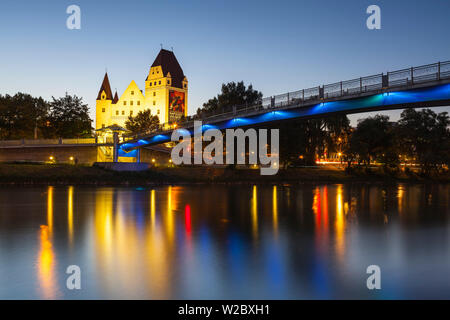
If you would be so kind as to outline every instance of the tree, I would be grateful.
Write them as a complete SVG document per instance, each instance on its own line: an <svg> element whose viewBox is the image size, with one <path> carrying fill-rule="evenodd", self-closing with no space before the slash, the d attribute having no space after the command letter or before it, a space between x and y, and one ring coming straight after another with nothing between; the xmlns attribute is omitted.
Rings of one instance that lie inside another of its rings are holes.
<svg viewBox="0 0 450 320"><path fill-rule="evenodd" d="M152 110L148 109L143 111L139 111L135 117L129 116L127 121L125 123L126 128L135 134L150 131L156 131L159 127L159 117L156 115L151 115L151 111Z"/></svg>
<svg viewBox="0 0 450 320"><path fill-rule="evenodd" d="M83 104L82 99L75 95L71 96L66 93L64 97L56 99L52 97L53 100L50 104L50 113L47 120L48 135L52 135L54 137L68 138L79 137L91 137L92 129L91 125L92 121L89 116L88 104Z"/></svg>
<svg viewBox="0 0 450 320"><path fill-rule="evenodd" d="M450 123L450 119L447 112L443 112L438 114L429 109L418 111L411 109L407 109L402 112L399 122L399 135L402 142L402 152L410 158L415 159L421 164L422 172L429 173L430 169L436 168L441 165L449 165L450 159L450 132L449 127Z"/></svg>
<svg viewBox="0 0 450 320"><path fill-rule="evenodd" d="M348 118L344 115L339 115L318 119L298 120L281 125L271 126L274 128L278 127L280 130L280 158L285 167L295 164L299 164L314 165L318 154L326 152L335 152L345 139L350 129Z"/></svg>
<svg viewBox="0 0 450 320"><path fill-rule="evenodd" d="M389 121L389 116L376 115L359 121L357 127L352 134L350 140L349 149L345 151L349 154L357 155L359 163L364 162L369 166L371 161L377 159L387 164L395 160L396 156L392 154L394 151L394 138L395 136L392 124Z"/></svg>
<svg viewBox="0 0 450 320"><path fill-rule="evenodd" d="M22 93L19 92L13 96L8 95L2 96L0 94L0 139L18 139L25 138L30 139L42 134L42 130L45 126L45 119L46 119L49 107L48 103L41 98L35 98L28 94Z"/></svg>
<svg viewBox="0 0 450 320"><path fill-rule="evenodd" d="M251 106L255 104L262 99L262 93L254 89L251 83L247 88L243 81L237 83L235 82L230 82L226 84L222 84L221 93L204 103L202 108L197 109L197 116L201 117L202 115L206 115L214 112L221 111L231 111L232 106L247 105Z"/></svg>

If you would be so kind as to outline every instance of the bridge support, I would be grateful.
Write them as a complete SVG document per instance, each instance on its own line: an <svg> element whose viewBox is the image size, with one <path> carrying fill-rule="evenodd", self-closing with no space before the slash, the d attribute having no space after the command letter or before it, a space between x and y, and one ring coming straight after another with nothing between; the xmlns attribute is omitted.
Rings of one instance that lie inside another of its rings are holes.
<svg viewBox="0 0 450 320"><path fill-rule="evenodd" d="M137 151L136 158L136 162L139 163L141 162L141 148L137 148L136 151Z"/></svg>
<svg viewBox="0 0 450 320"><path fill-rule="evenodd" d="M118 132L114 132L113 135L113 144L114 142L113 149L113 162L118 162L118 143L119 141Z"/></svg>

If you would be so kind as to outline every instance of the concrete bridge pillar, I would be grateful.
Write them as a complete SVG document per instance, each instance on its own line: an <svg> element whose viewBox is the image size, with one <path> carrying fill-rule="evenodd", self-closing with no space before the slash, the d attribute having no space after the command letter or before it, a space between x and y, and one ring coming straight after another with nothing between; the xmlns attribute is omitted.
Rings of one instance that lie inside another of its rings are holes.
<svg viewBox="0 0 450 320"><path fill-rule="evenodd" d="M119 141L118 132L114 132L113 135L113 144L114 142L113 151L113 162L118 162L118 143Z"/></svg>

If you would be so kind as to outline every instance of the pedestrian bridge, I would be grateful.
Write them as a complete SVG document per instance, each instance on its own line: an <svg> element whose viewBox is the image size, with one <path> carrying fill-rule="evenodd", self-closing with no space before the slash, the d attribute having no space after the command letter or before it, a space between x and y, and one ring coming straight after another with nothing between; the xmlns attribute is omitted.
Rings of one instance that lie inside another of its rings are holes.
<svg viewBox="0 0 450 320"><path fill-rule="evenodd" d="M304 118L304 119L321 117L336 114L347 114L376 111L410 108L444 106L450 105L450 61L409 68L335 83L264 98L253 106L234 106L195 120L201 120L203 125L202 131L213 128L222 130L243 127L257 127L270 123ZM159 130L126 137L118 146L118 156L127 157L131 156L138 158L139 148L169 142L173 131L182 128L193 134L194 125L194 118L175 126L163 125Z"/></svg>

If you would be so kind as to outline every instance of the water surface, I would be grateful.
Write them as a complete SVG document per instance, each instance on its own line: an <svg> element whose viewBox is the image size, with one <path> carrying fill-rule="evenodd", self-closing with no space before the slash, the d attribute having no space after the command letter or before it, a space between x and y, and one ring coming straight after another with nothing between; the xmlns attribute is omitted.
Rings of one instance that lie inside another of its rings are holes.
<svg viewBox="0 0 450 320"><path fill-rule="evenodd" d="M40 299L121 298L154 299L290 299L316 298L323 299L348 298L378 299L405 298L450 298L450 217L448 185L343 185L330 184L291 186L284 185L250 186L224 185L168 186L154 188L62 187L0 187L0 298ZM66 285L66 267L77 264L81 269L82 290L67 290ZM366 285L368 265L378 265L381 269L381 290L368 290Z"/></svg>

